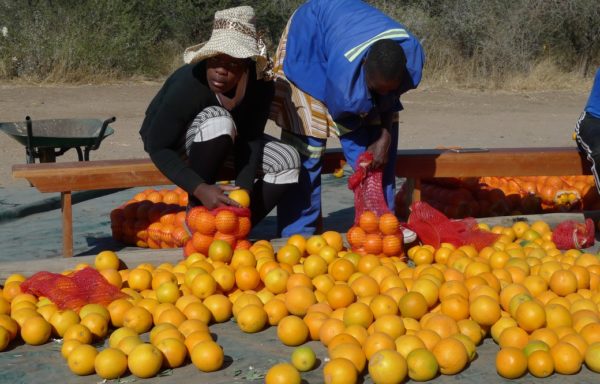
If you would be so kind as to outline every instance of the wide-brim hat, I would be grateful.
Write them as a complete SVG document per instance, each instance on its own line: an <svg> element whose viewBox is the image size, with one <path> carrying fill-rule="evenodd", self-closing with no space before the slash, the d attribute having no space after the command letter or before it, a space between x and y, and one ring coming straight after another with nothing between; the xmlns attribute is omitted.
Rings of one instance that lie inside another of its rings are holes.
<svg viewBox="0 0 600 384"><path fill-rule="evenodd" d="M225 54L235 58L252 58L256 63L257 77L262 78L264 73L268 66L269 61L265 44L256 32L255 21L255 13L253 8L249 6L241 6L216 12L211 36L208 41L187 48L184 52L184 63L192 64L220 54Z"/></svg>

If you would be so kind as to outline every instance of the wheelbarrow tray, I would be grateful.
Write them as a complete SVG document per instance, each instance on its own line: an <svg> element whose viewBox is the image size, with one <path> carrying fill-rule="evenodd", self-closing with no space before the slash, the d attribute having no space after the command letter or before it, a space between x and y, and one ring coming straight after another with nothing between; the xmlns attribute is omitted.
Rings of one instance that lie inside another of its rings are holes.
<svg viewBox="0 0 600 384"><path fill-rule="evenodd" d="M49 147L59 148L80 147L92 146L98 138L102 127L103 121L98 119L50 119L46 120L34 120L32 126L32 139L31 146L40 148ZM27 146L27 126L25 121L21 122L0 122L0 129L22 145ZM107 127L101 140L114 133L114 131L111 127Z"/></svg>

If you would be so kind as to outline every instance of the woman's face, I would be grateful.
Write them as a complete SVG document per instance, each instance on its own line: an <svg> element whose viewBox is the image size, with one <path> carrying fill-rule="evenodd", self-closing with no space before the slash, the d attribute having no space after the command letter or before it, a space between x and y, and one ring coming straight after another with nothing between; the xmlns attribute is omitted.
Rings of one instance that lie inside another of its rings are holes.
<svg viewBox="0 0 600 384"><path fill-rule="evenodd" d="M214 93L226 93L235 87L248 65L246 59L239 59L223 54L208 58L207 61L207 79L209 87Z"/></svg>

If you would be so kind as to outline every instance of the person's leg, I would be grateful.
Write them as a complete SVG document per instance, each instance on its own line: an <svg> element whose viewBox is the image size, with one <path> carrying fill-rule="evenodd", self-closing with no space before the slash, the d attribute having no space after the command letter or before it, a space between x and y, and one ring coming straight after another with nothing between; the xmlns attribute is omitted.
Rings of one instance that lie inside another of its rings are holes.
<svg viewBox="0 0 600 384"><path fill-rule="evenodd" d="M273 138L266 137L263 151L262 172L263 177L256 180L251 195L251 209L252 213L251 217L253 226L259 222L274 208L291 186L297 186L301 166L300 157L297 151L291 146L277 141Z"/></svg>
<svg viewBox="0 0 600 384"><path fill-rule="evenodd" d="M288 191L278 204L278 231L282 237L288 237L294 234L301 234L305 236L311 236L316 232L321 213L321 182L322 154L325 148L326 140L284 132L282 132L282 141L294 147L300 153L301 165L298 185Z"/></svg>
<svg viewBox="0 0 600 384"><path fill-rule="evenodd" d="M380 132L377 127L369 126L364 126L340 136L340 140L346 161L355 169L357 157L365 151L366 151L369 145L379 137ZM395 173L395 165L397 153L398 139L398 123L394 121L391 131L391 139L390 148L388 152L388 161L384 169L382 180L384 196L389 209L394 211Z"/></svg>
<svg viewBox="0 0 600 384"><path fill-rule="evenodd" d="M591 170L594 176L596 187L600 193L600 178L598 174L598 167L600 164L600 119L594 117L584 112L578 121L575 128L576 138L579 148L586 154L588 159L592 164Z"/></svg>
<svg viewBox="0 0 600 384"><path fill-rule="evenodd" d="M234 138L236 134L236 127L228 111L220 107L208 107L199 113L189 127L186 135L185 144L185 152L188 159L189 166L209 184L214 184L220 169L233 148ZM192 206L200 205L200 201L193 196L189 196L189 205Z"/></svg>

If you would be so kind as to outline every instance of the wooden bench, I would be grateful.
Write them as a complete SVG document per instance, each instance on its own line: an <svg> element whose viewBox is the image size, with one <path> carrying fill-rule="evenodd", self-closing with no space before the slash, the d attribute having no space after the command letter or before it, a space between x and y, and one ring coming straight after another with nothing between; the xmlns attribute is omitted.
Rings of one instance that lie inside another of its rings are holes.
<svg viewBox="0 0 600 384"><path fill-rule="evenodd" d="M576 147L561 147L559 148L527 148L493 149L477 152L434 149L399 150L396 165L396 176L414 180L413 202L420 199L421 179L436 177L524 176L551 175L560 176L590 174L590 165ZM68 257L73 255L72 209L72 191L96 190L172 184L154 165L150 159L121 160L30 164L13 165L12 171L13 177L26 179L41 192L60 192L63 228L63 256ZM326 150L324 158L323 173L332 173L339 165L343 157L341 150ZM219 177L225 181L233 178L233 171L229 168Z"/></svg>

